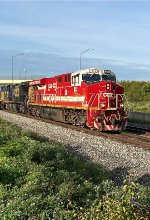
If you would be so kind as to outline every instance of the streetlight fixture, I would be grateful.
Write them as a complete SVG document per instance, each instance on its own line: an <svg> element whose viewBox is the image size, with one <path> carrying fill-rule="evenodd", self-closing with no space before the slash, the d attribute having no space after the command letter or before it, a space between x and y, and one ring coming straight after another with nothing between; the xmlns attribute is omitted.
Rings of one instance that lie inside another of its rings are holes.
<svg viewBox="0 0 150 220"><path fill-rule="evenodd" d="M13 82L14 78L13 80L14 76L14 72L13 74L14 70L13 72L14 60L14 58L21 55L24 55L24 53L19 53L12 56L12 84L13 86Z"/></svg>
<svg viewBox="0 0 150 220"><path fill-rule="evenodd" d="M81 69L81 56L90 50L95 50L93 48L89 48L81 52L80 53L80 71Z"/></svg>

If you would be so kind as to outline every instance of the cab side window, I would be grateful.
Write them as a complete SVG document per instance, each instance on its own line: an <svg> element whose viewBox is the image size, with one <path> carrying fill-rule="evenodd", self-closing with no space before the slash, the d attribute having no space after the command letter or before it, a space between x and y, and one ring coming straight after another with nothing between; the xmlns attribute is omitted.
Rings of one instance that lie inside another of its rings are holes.
<svg viewBox="0 0 150 220"><path fill-rule="evenodd" d="M75 84L79 84L79 74L78 74L74 76L72 76L72 82L75 86Z"/></svg>
<svg viewBox="0 0 150 220"><path fill-rule="evenodd" d="M62 77L58 77L58 82L62 82Z"/></svg>

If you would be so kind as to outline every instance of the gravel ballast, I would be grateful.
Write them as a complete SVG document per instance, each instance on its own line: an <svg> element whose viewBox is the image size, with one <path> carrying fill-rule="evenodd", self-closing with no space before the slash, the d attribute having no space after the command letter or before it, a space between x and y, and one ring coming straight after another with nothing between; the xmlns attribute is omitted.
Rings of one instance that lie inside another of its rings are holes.
<svg viewBox="0 0 150 220"><path fill-rule="evenodd" d="M142 179L146 184L150 184L150 152L140 148L138 148L132 145L122 143L112 139L106 138L99 136L98 137L83 133L82 132L73 130L52 124L29 118L6 112L0 111L0 117L8 121L18 125L18 126L23 128L30 129L40 135L49 139L49 140L61 143L66 146L67 149L72 153L77 155L82 158L86 158L88 160L92 162L97 163L102 165L108 169L112 175L112 177L116 176L120 177L125 174L129 171L134 174L137 178Z"/></svg>

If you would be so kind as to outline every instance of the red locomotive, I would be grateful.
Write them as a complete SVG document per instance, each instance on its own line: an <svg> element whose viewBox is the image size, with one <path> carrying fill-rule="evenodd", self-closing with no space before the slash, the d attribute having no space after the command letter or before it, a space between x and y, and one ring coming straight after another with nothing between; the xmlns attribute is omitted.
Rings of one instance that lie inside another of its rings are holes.
<svg viewBox="0 0 150 220"><path fill-rule="evenodd" d="M70 123L76 125L85 126L102 131L120 131L125 129L127 122L127 117L126 112L124 108L124 89L120 85L116 83L116 76L112 71L108 70L103 70L91 68L90 69L80 70L75 72L63 74L49 78L45 78L29 82L28 99L27 103L27 107L30 113L39 117L47 118L65 123Z"/></svg>

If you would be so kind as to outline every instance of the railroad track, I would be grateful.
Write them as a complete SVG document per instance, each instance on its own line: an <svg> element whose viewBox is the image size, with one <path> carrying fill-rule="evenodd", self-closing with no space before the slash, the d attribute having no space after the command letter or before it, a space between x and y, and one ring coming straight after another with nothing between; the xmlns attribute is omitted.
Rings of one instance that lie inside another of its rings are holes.
<svg viewBox="0 0 150 220"><path fill-rule="evenodd" d="M119 141L123 143L130 144L134 145L136 147L143 148L146 150L150 150L150 130L148 129L138 127L129 125L126 130L120 133L110 132L100 132L95 130L91 130L86 128L82 128L78 126L74 126L69 124L65 124L60 122L50 120L42 118L38 118L34 116L19 113L11 112L6 110L2 110L0 111L5 111L11 114L16 114L25 117L31 118L36 120L40 120L44 122L53 124L59 126L75 130L81 132L93 135L94 136L101 136L107 138L113 139Z"/></svg>
<svg viewBox="0 0 150 220"><path fill-rule="evenodd" d="M146 150L150 150L150 132L143 133L143 130L141 134L138 129L138 132L135 132L135 129L134 132L129 130L126 130L122 132L118 134L118 133L99 132L97 131L90 132L92 135L101 136L113 139L119 141L123 143L130 144L134 145L135 147L144 148Z"/></svg>
<svg viewBox="0 0 150 220"><path fill-rule="evenodd" d="M136 125L129 124L126 129L128 131L135 133L141 133L142 134L143 133L144 134L148 132L149 133L150 132L150 128L146 127L143 127L139 125L135 126Z"/></svg>

